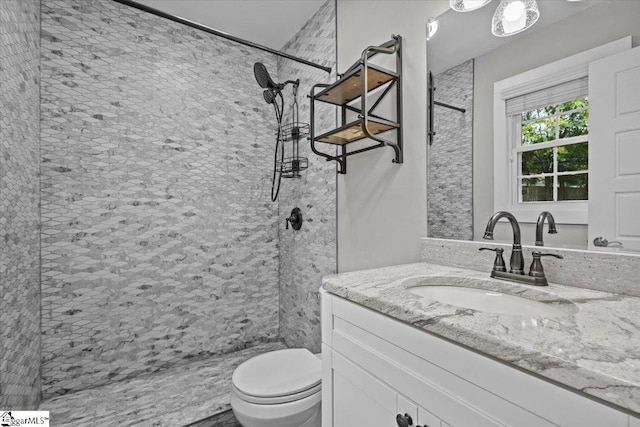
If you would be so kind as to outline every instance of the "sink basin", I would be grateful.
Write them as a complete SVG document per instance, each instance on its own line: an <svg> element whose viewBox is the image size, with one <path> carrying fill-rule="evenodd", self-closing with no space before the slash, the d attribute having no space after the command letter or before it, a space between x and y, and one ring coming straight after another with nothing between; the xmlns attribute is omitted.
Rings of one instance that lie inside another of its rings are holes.
<svg viewBox="0 0 640 427"><path fill-rule="evenodd" d="M566 316L570 315L568 311L549 304L532 299L508 294L497 290L495 283L487 280L461 278L457 277L427 277L425 278L413 278L407 279L405 286L407 291L426 299L464 308L491 313L520 316L549 318ZM539 291L527 291L536 295L541 295L558 303L558 298L552 298ZM565 301L571 305L570 301Z"/></svg>

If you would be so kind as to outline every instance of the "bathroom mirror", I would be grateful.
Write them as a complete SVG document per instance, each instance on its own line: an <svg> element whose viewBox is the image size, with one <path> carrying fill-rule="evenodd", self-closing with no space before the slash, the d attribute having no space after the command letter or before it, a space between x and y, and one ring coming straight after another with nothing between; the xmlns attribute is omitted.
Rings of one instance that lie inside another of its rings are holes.
<svg viewBox="0 0 640 427"><path fill-rule="evenodd" d="M534 26L524 32L508 37L496 37L491 34L491 21L499 0L472 12L460 13L449 10L437 18L439 30L427 41L427 62L429 71L433 74L433 125L427 132L435 132L432 141L427 141L427 163L428 237L462 240L481 240L488 220L495 211L494 198L494 169L507 166L494 163L494 84L543 66L624 38L633 47L640 45L640 1L552 1L538 0L540 18ZM621 252L628 250L611 243L608 248L594 247L589 241L587 220L559 221L557 234L544 234L544 246ZM535 241L535 218L522 218L516 214L521 223L523 244L533 245ZM495 240L507 243L512 241L512 232L507 222L496 227ZM582 196L568 196L565 200L587 196L587 182L581 186ZM551 110L537 107L536 113L543 115ZM587 168L586 153L582 153L583 170ZM637 229L640 212L632 221ZM584 124L585 132L593 133L593 129ZM532 207L542 206L532 201Z"/></svg>

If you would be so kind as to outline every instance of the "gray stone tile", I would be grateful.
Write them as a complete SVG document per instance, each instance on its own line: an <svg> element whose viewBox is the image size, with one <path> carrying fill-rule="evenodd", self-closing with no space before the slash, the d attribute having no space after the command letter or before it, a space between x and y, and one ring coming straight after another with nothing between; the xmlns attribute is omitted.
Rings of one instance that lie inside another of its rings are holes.
<svg viewBox="0 0 640 427"><path fill-rule="evenodd" d="M564 260L548 259L543 260L545 275L550 283L558 284L626 295L640 297L640 289L638 285L638 273L640 269L640 255L625 253L616 253L587 250L579 250L559 248L543 248L535 246L523 245L522 251L525 262L525 269L528 271L533 251L542 251L562 255ZM488 241L463 241L423 238L421 245L421 254L423 262L482 271L489 275L493 264L493 255L482 255L477 251L481 247L500 247L504 249L504 259L508 264L512 245Z"/></svg>
<svg viewBox="0 0 640 427"><path fill-rule="evenodd" d="M275 70L276 57L107 0L43 0L42 7L42 281L43 397L50 397L134 377L277 338L278 330L278 206L269 201L272 149L273 120L253 76L253 63L260 60Z"/></svg>
<svg viewBox="0 0 640 427"><path fill-rule="evenodd" d="M0 407L17 410L29 410L37 407L40 397L40 253L39 211L40 195L39 170L39 101L40 79L39 75L40 25L39 0L1 0L0 5L0 340L2 350L0 354Z"/></svg>
<svg viewBox="0 0 640 427"><path fill-rule="evenodd" d="M428 237L464 240L471 240L473 236L472 137L473 133L473 59L434 76L435 99L440 102L466 109L465 113L439 106L434 106L434 129L436 133L432 145L428 146L427 159L427 222Z"/></svg>
<svg viewBox="0 0 640 427"><path fill-rule="evenodd" d="M196 422L184 427L242 427L235 417L232 411L228 411Z"/></svg>
<svg viewBox="0 0 640 427"><path fill-rule="evenodd" d="M77 427L98 425L113 426L143 425L148 426L183 426L210 418L205 425L218 425L232 427L235 418L228 412L230 408L229 397L232 371L244 361L259 354L284 348L283 344L277 342L260 345L225 355L214 356L208 359L170 368L161 372L129 380L114 382L104 386L84 390L45 400L41 403L39 410L49 410L52 425ZM219 413L220 417L212 417Z"/></svg>
<svg viewBox="0 0 640 427"><path fill-rule="evenodd" d="M336 272L336 164L313 154L307 141L303 139L300 143L300 155L309 159L309 167L300 179L283 180L279 201L280 281L279 330L280 336L289 347L304 347L315 353L320 352L320 307L318 291L322 283L322 276ZM333 0L328 0L318 11L284 47L284 51L332 68L331 74L281 58L278 59L278 74L281 80L300 78L300 85L298 97L300 121L309 123L309 102L306 98L314 84L335 81L335 6ZM328 105L324 106L316 104L316 125L318 129L330 129L336 126L336 108ZM304 222L300 231L286 230L284 220L295 206L302 210ZM291 120L289 113L283 121ZM322 149L335 150L329 146Z"/></svg>
<svg viewBox="0 0 640 427"><path fill-rule="evenodd" d="M2 82L1 231L13 244L0 252L3 281L2 333L9 350L3 353L0 403L19 410L37 407L40 388L48 406L60 401L71 409L56 416L79 423L93 395L97 416L113 416L102 401L109 387L139 378L141 389L155 383L150 374L162 375L240 349L275 340L280 334L288 345L319 350L319 305L317 294L321 277L335 270L335 166L311 155L305 140L300 147L312 166L301 180L284 182L281 199L275 205L269 201L274 121L253 78L252 63L262 61L281 78L290 74L301 78L301 119L308 121L307 94L311 84L336 78L319 71L176 24L106 0L8 0L0 2L3 38L0 47ZM335 67L335 4L329 0L285 47L285 51ZM305 226L300 234L285 232L283 219L295 204L305 212ZM125 411L134 421L148 409L158 411L153 400L139 398ZM335 126L335 109L319 110L317 122L320 128ZM227 386L208 391L227 396Z"/></svg>

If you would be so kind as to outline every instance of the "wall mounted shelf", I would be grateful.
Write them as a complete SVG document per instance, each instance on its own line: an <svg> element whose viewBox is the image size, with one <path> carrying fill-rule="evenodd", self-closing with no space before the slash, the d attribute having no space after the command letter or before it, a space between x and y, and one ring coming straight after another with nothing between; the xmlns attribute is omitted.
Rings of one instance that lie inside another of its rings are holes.
<svg viewBox="0 0 640 427"><path fill-rule="evenodd" d="M347 157L359 153L387 146L394 150L394 163L403 163L402 142L402 75L401 36L393 35L391 40L379 46L370 46L364 50L360 59L355 63L333 84L317 84L312 87L310 95L311 100L310 117L310 139L312 151L319 156L325 157L327 161L337 161L339 165L338 173L347 174ZM327 103L341 107L342 126L319 135L314 133L314 118L315 102ZM396 122L373 114L375 109L389 92L396 89ZM368 62L371 56L382 54L396 54L396 70L392 71ZM374 140L378 144L347 152L346 145L366 138ZM316 142L340 146L340 154L333 156L320 151L315 147ZM377 98L369 108L368 93L380 88ZM395 141L384 138L380 134L395 130L397 135ZM350 111L358 114L357 119L347 122L347 114Z"/></svg>

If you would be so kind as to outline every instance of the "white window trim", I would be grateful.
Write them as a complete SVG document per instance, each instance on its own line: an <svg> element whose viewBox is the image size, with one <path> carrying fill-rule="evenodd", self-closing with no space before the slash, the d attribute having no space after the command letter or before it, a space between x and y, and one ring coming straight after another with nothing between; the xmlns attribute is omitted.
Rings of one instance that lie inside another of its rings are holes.
<svg viewBox="0 0 640 427"><path fill-rule="evenodd" d="M506 100L512 98L588 76L589 63L621 52L632 48L631 36L623 38L502 80L494 84L493 124L494 134L494 211L506 210L515 215L520 222L529 223L536 222L538 215L545 210L551 211L557 223L566 224L588 224L588 202L534 203L518 203L518 188L516 184L517 159L511 158L509 121L506 115Z"/></svg>

